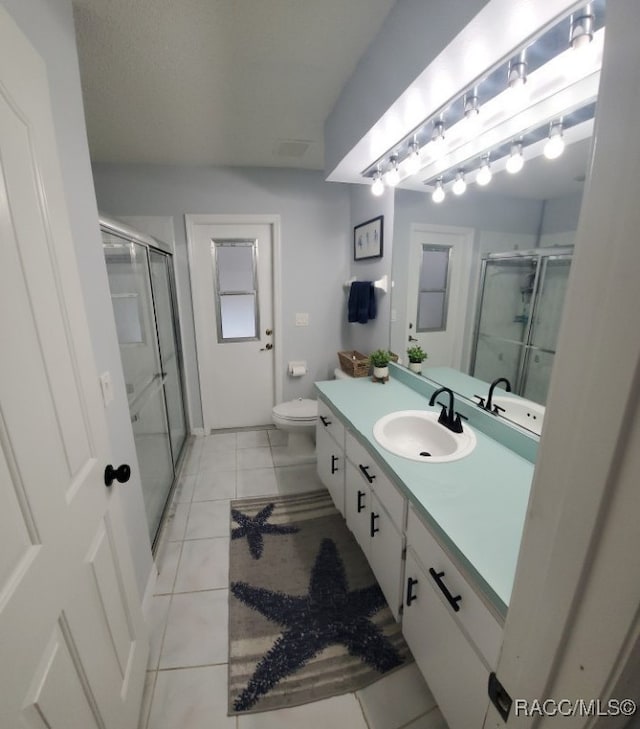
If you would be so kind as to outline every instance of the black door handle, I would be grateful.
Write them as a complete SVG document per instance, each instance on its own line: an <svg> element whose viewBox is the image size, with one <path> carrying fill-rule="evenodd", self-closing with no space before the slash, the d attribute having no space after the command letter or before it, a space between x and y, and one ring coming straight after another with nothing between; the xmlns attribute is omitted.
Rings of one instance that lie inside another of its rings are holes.
<svg viewBox="0 0 640 729"><path fill-rule="evenodd" d="M418 580L413 578L409 577L407 582L406 603L407 607L411 605L413 601L417 599L417 595L413 595L413 587L418 584Z"/></svg>
<svg viewBox="0 0 640 729"><path fill-rule="evenodd" d="M114 480L116 480L120 483L125 483L130 479L131 469L129 465L123 464L116 469L110 464L106 466L104 473L104 481L106 486L109 487L112 485Z"/></svg>
<svg viewBox="0 0 640 729"><path fill-rule="evenodd" d="M459 595L453 596L442 580L445 574L444 571L438 572L433 568L429 568L429 572L432 577L442 592L454 611L457 612L461 609L458 603L463 598Z"/></svg>
<svg viewBox="0 0 640 729"><path fill-rule="evenodd" d="M365 477L370 484L373 483L374 478L375 480L375 475L370 475L368 471L369 467L370 466L365 466L360 464L359 469Z"/></svg>
<svg viewBox="0 0 640 729"><path fill-rule="evenodd" d="M366 492L358 490L357 495L357 513L360 513L365 507L365 506L362 502L363 497L366 495Z"/></svg>
<svg viewBox="0 0 640 729"><path fill-rule="evenodd" d="M335 474L338 470L335 465L336 463L339 459L337 456L333 455L331 457L331 474Z"/></svg>
<svg viewBox="0 0 640 729"><path fill-rule="evenodd" d="M322 423L325 427L329 426L331 423L332 422L323 416L320 416L320 419Z"/></svg>
<svg viewBox="0 0 640 729"><path fill-rule="evenodd" d="M375 526L375 521L379 518L379 514L377 514L373 512L371 512L370 517L370 535L373 539L375 533L379 532L379 528Z"/></svg>

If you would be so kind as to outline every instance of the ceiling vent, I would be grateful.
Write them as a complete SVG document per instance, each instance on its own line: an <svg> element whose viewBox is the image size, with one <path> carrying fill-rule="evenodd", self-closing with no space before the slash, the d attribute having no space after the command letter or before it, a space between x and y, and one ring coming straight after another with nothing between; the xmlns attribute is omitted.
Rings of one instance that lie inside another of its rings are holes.
<svg viewBox="0 0 640 729"><path fill-rule="evenodd" d="M283 158L298 159L303 157L313 142L310 140L278 140L274 148L274 156Z"/></svg>

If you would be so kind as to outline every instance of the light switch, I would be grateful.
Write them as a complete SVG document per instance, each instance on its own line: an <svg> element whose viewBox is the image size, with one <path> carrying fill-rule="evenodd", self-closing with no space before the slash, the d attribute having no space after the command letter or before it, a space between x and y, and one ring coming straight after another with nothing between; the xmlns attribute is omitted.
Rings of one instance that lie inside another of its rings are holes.
<svg viewBox="0 0 640 729"><path fill-rule="evenodd" d="M296 313L295 320L295 326L309 326L309 313Z"/></svg>
<svg viewBox="0 0 640 729"><path fill-rule="evenodd" d="M392 308L391 311L391 322L396 322L397 320L397 310L394 308Z"/></svg>
<svg viewBox="0 0 640 729"><path fill-rule="evenodd" d="M112 403L114 399L113 386L110 373L108 370L100 375L100 383L104 405L106 407Z"/></svg>

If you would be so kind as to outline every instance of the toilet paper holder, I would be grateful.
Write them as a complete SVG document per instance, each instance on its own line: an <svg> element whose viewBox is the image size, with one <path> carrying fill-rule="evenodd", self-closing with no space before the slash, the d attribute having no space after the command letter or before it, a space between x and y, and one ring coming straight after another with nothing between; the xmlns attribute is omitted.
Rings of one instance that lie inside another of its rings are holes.
<svg viewBox="0 0 640 729"><path fill-rule="evenodd" d="M304 376L307 372L307 361L289 361L288 364L288 374L293 377L299 377Z"/></svg>

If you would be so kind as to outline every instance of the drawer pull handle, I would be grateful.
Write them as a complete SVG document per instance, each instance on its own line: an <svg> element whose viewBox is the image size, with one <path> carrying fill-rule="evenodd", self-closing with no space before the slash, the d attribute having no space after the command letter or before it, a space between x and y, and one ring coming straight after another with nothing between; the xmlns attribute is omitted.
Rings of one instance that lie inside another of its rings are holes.
<svg viewBox="0 0 640 729"><path fill-rule="evenodd" d="M362 501L366 494L366 492L358 490L357 495L357 513L360 513L365 507L364 503Z"/></svg>
<svg viewBox="0 0 640 729"><path fill-rule="evenodd" d="M335 474L338 470L336 467L336 463L339 459L337 456L333 455L331 457L331 475Z"/></svg>
<svg viewBox="0 0 640 729"><path fill-rule="evenodd" d="M325 416L320 416L320 419L322 423L325 427L328 427L331 423L333 421L328 420Z"/></svg>
<svg viewBox="0 0 640 729"><path fill-rule="evenodd" d="M359 468L359 469L365 477L370 484L372 483L376 476L374 475L370 475L368 471L369 467L370 466L365 466L361 464L360 463Z"/></svg>
<svg viewBox="0 0 640 729"><path fill-rule="evenodd" d="M445 574L444 571L438 572L433 568L429 568L429 572L432 577L442 592L452 608L457 613L460 609L459 603L462 599L461 595L453 596L442 580Z"/></svg>
<svg viewBox="0 0 640 729"><path fill-rule="evenodd" d="M373 538L375 534L376 533L380 531L378 527L375 526L375 521L379 518L379 514L377 514L373 512L371 512L370 517L370 536Z"/></svg>
<svg viewBox="0 0 640 729"><path fill-rule="evenodd" d="M413 594L413 587L418 584L418 580L413 578L409 577L407 583L406 601L406 605L409 606L417 599L417 595Z"/></svg>

